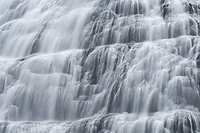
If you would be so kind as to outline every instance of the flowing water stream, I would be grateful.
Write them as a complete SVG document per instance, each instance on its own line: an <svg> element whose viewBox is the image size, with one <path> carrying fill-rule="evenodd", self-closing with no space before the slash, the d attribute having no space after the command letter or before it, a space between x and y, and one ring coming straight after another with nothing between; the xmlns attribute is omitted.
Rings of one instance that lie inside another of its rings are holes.
<svg viewBox="0 0 200 133"><path fill-rule="evenodd" d="M200 128L200 24L200 0L0 0L0 133L200 133Z"/></svg>

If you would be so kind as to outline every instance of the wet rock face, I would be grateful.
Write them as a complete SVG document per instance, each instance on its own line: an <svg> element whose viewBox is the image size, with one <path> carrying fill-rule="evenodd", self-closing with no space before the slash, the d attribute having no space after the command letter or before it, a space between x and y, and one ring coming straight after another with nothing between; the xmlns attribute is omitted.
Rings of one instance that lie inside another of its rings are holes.
<svg viewBox="0 0 200 133"><path fill-rule="evenodd" d="M155 40L171 38L175 38L184 35L192 35L197 36L199 33L199 23L197 19L192 15L198 15L199 11L195 8L199 5L196 3L191 3L188 1L156 1L158 2L152 1L140 1L124 0L119 1L100 1L96 8L97 8L91 15L92 20L88 26L88 31L82 45L87 48L88 46L93 47L101 45L105 45L117 43L143 42L150 40Z"/></svg>
<svg viewBox="0 0 200 133"><path fill-rule="evenodd" d="M55 1L47 0L0 0L0 132L3 133L26 133L57 132L64 133L68 132L79 133L102 133L106 132L127 133L154 133L167 132L174 133L179 132L183 133L200 132L200 99L199 94L200 42L199 35L200 27L199 23L200 19L199 1L195 0L100 0L89 1L75 0L71 1L67 0L59 0Z"/></svg>

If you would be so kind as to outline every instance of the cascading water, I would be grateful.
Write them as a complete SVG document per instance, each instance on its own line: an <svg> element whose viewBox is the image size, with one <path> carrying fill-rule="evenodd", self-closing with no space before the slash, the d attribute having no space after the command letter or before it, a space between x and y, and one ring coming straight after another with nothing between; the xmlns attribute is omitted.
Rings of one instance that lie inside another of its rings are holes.
<svg viewBox="0 0 200 133"><path fill-rule="evenodd" d="M0 0L0 133L88 133L165 133L200 133L200 98L199 94L200 88L200 5L200 1L195 0L85 0Z"/></svg>

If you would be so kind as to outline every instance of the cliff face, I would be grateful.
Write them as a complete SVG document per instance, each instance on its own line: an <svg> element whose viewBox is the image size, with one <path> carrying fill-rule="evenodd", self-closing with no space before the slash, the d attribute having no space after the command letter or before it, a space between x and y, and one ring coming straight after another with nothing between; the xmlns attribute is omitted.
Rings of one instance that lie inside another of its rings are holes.
<svg viewBox="0 0 200 133"><path fill-rule="evenodd" d="M55 1L51 0L0 0L0 133L42 133L44 132L53 133L57 132L62 133L112 133L159 133L163 132L172 133L192 133L200 132L200 96L199 98L200 66L200 2L196 0L86 0L59 0Z"/></svg>

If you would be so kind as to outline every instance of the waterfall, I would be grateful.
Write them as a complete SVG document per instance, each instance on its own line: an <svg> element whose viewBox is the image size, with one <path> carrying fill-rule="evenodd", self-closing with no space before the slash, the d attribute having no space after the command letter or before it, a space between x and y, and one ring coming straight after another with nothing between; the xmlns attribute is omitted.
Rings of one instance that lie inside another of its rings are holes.
<svg viewBox="0 0 200 133"><path fill-rule="evenodd" d="M122 133L196 133L200 132L200 38L200 0L72 0L0 0L0 133Z"/></svg>

